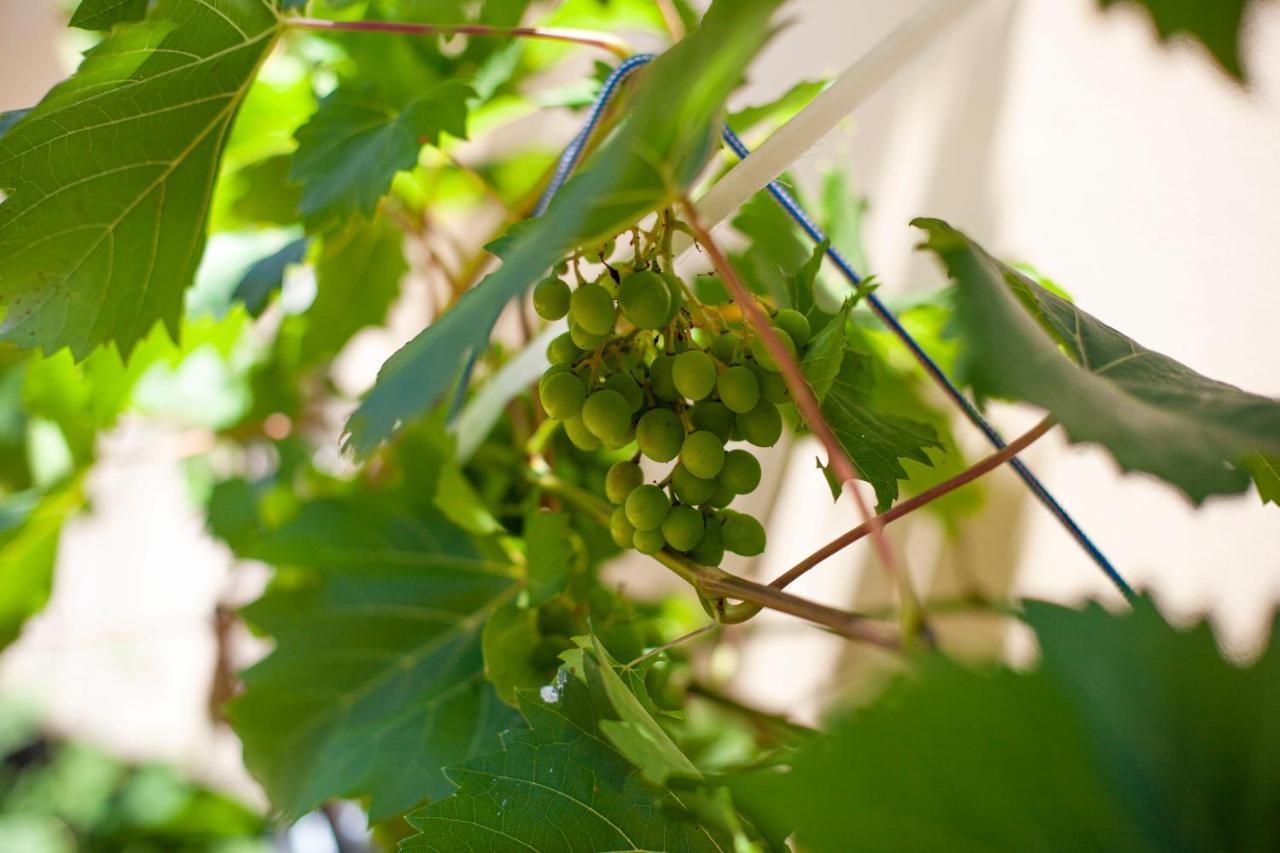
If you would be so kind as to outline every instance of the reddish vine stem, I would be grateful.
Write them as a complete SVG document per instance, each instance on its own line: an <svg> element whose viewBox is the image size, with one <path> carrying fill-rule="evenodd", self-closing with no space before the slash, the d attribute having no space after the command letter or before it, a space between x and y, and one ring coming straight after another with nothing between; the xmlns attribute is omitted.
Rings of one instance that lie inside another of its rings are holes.
<svg viewBox="0 0 1280 853"><path fill-rule="evenodd" d="M1007 462L1051 430L1057 424L1052 417L1046 417L1034 427L997 452L990 455L954 477L894 506L889 510L877 517L879 524L883 526L977 479ZM782 589L820 563L846 547L868 535L871 531L870 525L863 524L836 538L796 564L769 584L771 588Z"/></svg>
<svg viewBox="0 0 1280 853"><path fill-rule="evenodd" d="M482 25L444 25L383 21L342 21L307 18L288 18L285 25L295 29L329 31L373 32L422 36L431 35L462 35L466 36L540 39L578 44L599 48L625 59L633 53L630 47L624 40L607 33L564 28L532 27L494 27Z"/></svg>
<svg viewBox="0 0 1280 853"><path fill-rule="evenodd" d="M898 590L904 628L913 633L923 625L918 599L904 567L898 566L878 518L872 514L861 494L851 482L859 476L852 460L839 443L822 413L818 402L794 357L784 346L762 310L746 289L726 257L702 223L692 202L685 198L681 202L686 221L697 240L703 247L733 298L779 366L802 417L827 450L829 461L840 483L848 486L864 525L868 526L874 545L886 570L894 580Z"/></svg>

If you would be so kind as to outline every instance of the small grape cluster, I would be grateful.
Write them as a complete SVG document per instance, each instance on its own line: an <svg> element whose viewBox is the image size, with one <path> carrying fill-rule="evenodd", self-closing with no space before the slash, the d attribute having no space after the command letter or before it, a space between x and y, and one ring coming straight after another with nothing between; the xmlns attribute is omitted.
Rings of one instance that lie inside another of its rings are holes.
<svg viewBox="0 0 1280 853"><path fill-rule="evenodd" d="M616 506L609 526L615 543L650 555L668 547L704 565L718 566L727 551L750 557L764 552L766 531L756 518L727 508L737 495L752 493L762 480L759 460L747 449L725 447L733 440L763 448L776 444L784 427L779 405L789 401L789 391L771 354L749 328L706 315L686 300L687 289L676 275L641 266L630 270L610 269L596 281L580 281L573 290L558 274L543 279L533 290L534 309L546 321L569 317L569 331L551 341L546 352L551 365L539 381L540 400L548 416L561 422L568 439L581 450L618 450L634 442L638 453L608 469L605 494ZM786 308L773 314L772 326L793 354L810 340L810 324L801 313ZM646 483L641 456L659 463L676 463L659 483Z"/></svg>

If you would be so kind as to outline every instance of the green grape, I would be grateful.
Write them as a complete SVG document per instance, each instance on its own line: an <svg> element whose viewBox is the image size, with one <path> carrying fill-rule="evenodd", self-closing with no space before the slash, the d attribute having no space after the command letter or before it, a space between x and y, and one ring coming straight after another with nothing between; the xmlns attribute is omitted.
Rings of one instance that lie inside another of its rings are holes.
<svg viewBox="0 0 1280 853"><path fill-rule="evenodd" d="M583 354L581 349L574 343L570 334L566 332L553 339L547 346L546 354L549 362L553 364L569 364L576 361Z"/></svg>
<svg viewBox="0 0 1280 853"><path fill-rule="evenodd" d="M761 398L775 404L782 404L790 401L790 391L783 376L779 373L769 371L756 364L752 364L753 372L758 380Z"/></svg>
<svg viewBox="0 0 1280 853"><path fill-rule="evenodd" d="M755 490L760 484L762 473L760 463L753 454L743 449L734 449L726 453L724 464L718 478L718 482L728 488L735 494L747 494Z"/></svg>
<svg viewBox="0 0 1280 853"><path fill-rule="evenodd" d="M716 385L719 396L724 405L734 413L744 413L753 409L760 399L760 387L755 375L749 368L739 365L727 369L718 376Z"/></svg>
<svg viewBox="0 0 1280 853"><path fill-rule="evenodd" d="M670 300L670 306L661 326L665 326L671 323L676 317L685 301L684 291L680 279L672 273L662 273L661 275L667 287Z"/></svg>
<svg viewBox="0 0 1280 853"><path fill-rule="evenodd" d="M782 430L782 419L776 405L762 399L750 412L736 415L735 422L744 440L758 447L771 447L779 440Z"/></svg>
<svg viewBox="0 0 1280 853"><path fill-rule="evenodd" d="M734 422L734 413L720 401L704 400L696 403L688 409L690 420L694 429L712 432L724 442L729 442Z"/></svg>
<svg viewBox="0 0 1280 853"><path fill-rule="evenodd" d="M643 391L637 382L631 375L624 373L617 373L608 377L604 383L604 387L617 392L622 395L627 402L630 412L634 414L640 411L644 405L644 395Z"/></svg>
<svg viewBox="0 0 1280 853"><path fill-rule="evenodd" d="M734 553L744 556L755 556L761 554L766 548L766 533L760 522L753 517L742 513L731 513L724 519L721 531L725 548Z"/></svg>
<svg viewBox="0 0 1280 853"><path fill-rule="evenodd" d="M656 485L646 484L638 487L629 494L624 504L627 519L637 531L657 529L662 523L670 508L670 502L666 493Z"/></svg>
<svg viewBox="0 0 1280 853"><path fill-rule="evenodd" d="M772 325L784 331L789 335L796 347L804 347L810 339L812 333L810 324L807 318L797 310L789 308L785 308L778 311L772 321Z"/></svg>
<svg viewBox="0 0 1280 853"><path fill-rule="evenodd" d="M660 552L665 544L665 538L661 529L655 529L644 531L637 530L633 536L633 547L642 554L651 555Z"/></svg>
<svg viewBox="0 0 1280 853"><path fill-rule="evenodd" d="M736 496L735 492L721 481L717 480L712 495L705 503L717 509L723 509L729 506Z"/></svg>
<svg viewBox="0 0 1280 853"><path fill-rule="evenodd" d="M631 548L635 530L627 518L623 507L617 507L610 517L609 528L611 536L616 545L621 548Z"/></svg>
<svg viewBox="0 0 1280 853"><path fill-rule="evenodd" d="M673 377L674 357L666 355L659 355L652 363L649 370L650 386L655 396L662 400L673 401L680 399L680 393L674 383Z"/></svg>
<svg viewBox="0 0 1280 853"><path fill-rule="evenodd" d="M564 420L577 416L582 410L586 396L585 387L576 375L570 372L556 372L541 383L540 396L543 407L549 416L556 420Z"/></svg>
<svg viewBox="0 0 1280 853"><path fill-rule="evenodd" d="M661 530L666 543L677 551L688 551L697 546L704 534L704 523L701 513L689 506L677 505L672 508L662 523Z"/></svg>
<svg viewBox="0 0 1280 853"><path fill-rule="evenodd" d="M606 261L611 258L616 250L616 238L611 238L599 246L596 251L597 255L602 261Z"/></svg>
<svg viewBox="0 0 1280 853"><path fill-rule="evenodd" d="M675 385L681 395L692 400L700 400L708 396L716 385L716 371L714 363L710 356L700 350L688 350L676 356L672 371L672 377Z"/></svg>
<svg viewBox="0 0 1280 853"><path fill-rule="evenodd" d="M574 446L583 451L595 451L602 447L601 441L587 429L582 417L578 415L563 421L563 427L566 435Z"/></svg>
<svg viewBox="0 0 1280 853"><path fill-rule="evenodd" d="M703 537L696 547L689 552L689 556L696 562L702 565L714 567L719 565L723 560L725 551L721 526L716 520L710 520L705 526Z"/></svg>
<svg viewBox="0 0 1280 853"><path fill-rule="evenodd" d="M622 504L630 492L642 484L644 479L643 472L639 465L629 461L621 461L611 466L606 475L605 488L606 495L610 501L616 504Z"/></svg>
<svg viewBox="0 0 1280 853"><path fill-rule="evenodd" d="M710 499L716 488L716 481L698 477L689 472L683 465L677 465L672 473L671 483L672 489L677 499L685 504L697 506Z"/></svg>
<svg viewBox="0 0 1280 853"><path fill-rule="evenodd" d="M781 369L761 337L757 336L751 341L750 350L753 356L760 365L768 371L779 372ZM795 344L785 330L775 328L774 331L794 360L797 351Z"/></svg>
<svg viewBox="0 0 1280 853"><path fill-rule="evenodd" d="M570 316L571 322L581 327L586 331L598 335L607 335L612 329L616 319L616 311L611 294L602 286L595 283L580 285L572 294L570 305Z"/></svg>
<svg viewBox="0 0 1280 853"><path fill-rule="evenodd" d="M723 442L715 435L708 431L696 431L686 437L680 451L681 462L691 474L706 479L711 479L717 476L723 466L725 455Z"/></svg>
<svg viewBox="0 0 1280 853"><path fill-rule="evenodd" d="M582 418L587 428L607 446L616 447L624 444L631 425L630 409L624 397L616 391L605 389L593 392L582 405Z"/></svg>
<svg viewBox="0 0 1280 853"><path fill-rule="evenodd" d="M637 423L636 432L637 445L644 455L658 462L667 462L675 458L680 452L684 437L684 430L679 418L676 414L666 409L654 409L645 413Z"/></svg>
<svg viewBox="0 0 1280 853"><path fill-rule="evenodd" d="M621 282L619 292L619 306L624 316L639 329L656 329L666 324L670 305L670 294L665 282L659 274L649 271L638 271L625 276Z"/></svg>
<svg viewBox="0 0 1280 853"><path fill-rule="evenodd" d="M575 345L584 351L591 351L596 349L607 340L608 335L599 335L589 332L582 327L574 323L571 323L569 333L571 339Z"/></svg>
<svg viewBox="0 0 1280 853"><path fill-rule="evenodd" d="M735 360L740 340L740 336L733 332L725 331L715 338L711 345L711 351L715 358L725 364L731 364Z"/></svg>
<svg viewBox="0 0 1280 853"><path fill-rule="evenodd" d="M567 274L569 270L569 262L563 260L555 265L553 272L555 276L563 276Z"/></svg>
<svg viewBox="0 0 1280 853"><path fill-rule="evenodd" d="M568 313L571 295L569 285L557 276L550 276L541 280L534 288L532 299L535 310L542 319L549 321L554 321L563 318Z"/></svg>

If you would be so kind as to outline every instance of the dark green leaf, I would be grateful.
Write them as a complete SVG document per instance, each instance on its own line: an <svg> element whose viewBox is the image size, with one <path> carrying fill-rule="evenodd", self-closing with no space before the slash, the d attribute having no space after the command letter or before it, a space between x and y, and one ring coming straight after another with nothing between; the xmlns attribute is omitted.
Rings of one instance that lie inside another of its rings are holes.
<svg viewBox="0 0 1280 853"><path fill-rule="evenodd" d="M52 352L67 346L80 359L100 343L113 341L127 354L159 319L176 337L184 290L191 282L203 249L210 194L226 133L258 67L274 45L281 25L268 0L219 0L217 4L161 0L145 22L117 28L87 55L76 75L58 86L0 140L0 187L11 194L0 207L0 303L6 311L0 334L19 345Z"/></svg>
<svg viewBox="0 0 1280 853"><path fill-rule="evenodd" d="M900 460L908 459L927 465L932 465L927 448L945 449L933 427L904 417L879 413L871 405L871 366L867 364L868 356L855 352L847 352L822 406L822 412L840 444L850 456L860 476L874 487L877 497L877 510L882 512L889 508L899 495L898 481L909 477ZM832 483L833 495L838 497L841 484Z"/></svg>
<svg viewBox="0 0 1280 853"><path fill-rule="evenodd" d="M308 244L307 240L301 238L290 242L276 252L254 263L246 272L234 291L233 298L243 303L251 316L259 317L265 309L272 296L282 285L285 271L290 266L301 263L305 256Z"/></svg>
<svg viewBox="0 0 1280 853"><path fill-rule="evenodd" d="M1179 34L1186 34L1203 44L1231 76L1243 82L1244 76L1240 55L1241 35L1249 0L1098 0L1104 9L1122 1L1141 6L1150 14L1159 36L1163 40L1168 40Z"/></svg>
<svg viewBox="0 0 1280 853"><path fill-rule="evenodd" d="M573 543L570 535L569 518L565 513L538 511L529 515L526 521L524 533L528 548L527 559L528 588L531 605L538 605L563 591L571 572L574 555Z"/></svg>
<svg viewBox="0 0 1280 853"><path fill-rule="evenodd" d="M1244 464L1251 476L1263 501L1280 505L1280 455L1265 456L1261 454L1253 454L1245 459Z"/></svg>
<svg viewBox="0 0 1280 853"><path fill-rule="evenodd" d="M801 848L814 851L985 851L1073 850L1118 851L1269 850L1280 842L1280 728L1275 710L1280 699L1280 632L1273 629L1268 654L1244 670L1222 660L1206 624L1182 634L1165 623L1148 600L1140 600L1131 615L1110 615L1094 604L1081 613L1045 604L1028 604L1027 619L1037 631L1044 658L1036 671L973 671L943 659L927 659L871 706L838 719L828 735L799 750L788 772L754 772L734 784L735 796L794 830Z"/></svg>
<svg viewBox="0 0 1280 853"><path fill-rule="evenodd" d="M301 357L305 363L313 363L333 357L361 328L382 323L390 306L400 292L400 281L407 269L402 247L403 233L383 217L371 223L358 222L340 234L326 239L316 263L316 299L306 312L307 326L301 342Z"/></svg>
<svg viewBox="0 0 1280 853"><path fill-rule="evenodd" d="M456 380L460 366L486 344L492 326L504 306L576 246L587 245L618 233L653 209L671 202L696 176L713 150L716 118L744 68L769 35L768 19L779 0L720 0L708 11L703 27L658 58L645 70L626 121L557 196L549 211L512 244L501 268L467 292L452 309L385 362L373 390L348 422L347 449L364 456L405 422L430 409Z"/></svg>
<svg viewBox="0 0 1280 853"><path fill-rule="evenodd" d="M815 288L818 274L821 268L830 244L828 240L815 245L813 252L809 258L788 280L787 284L791 307L807 316L811 316L816 309Z"/></svg>
<svg viewBox="0 0 1280 853"><path fill-rule="evenodd" d="M675 794L653 785L599 733L599 721L616 717L608 699L562 669L552 686L520 694L520 707L530 729L503 733L503 750L445 771L458 786L456 794L411 813L408 821L421 833L401 844L402 851L538 851L542 853L576 853L580 851L732 851L732 841L698 824L688 814Z"/></svg>
<svg viewBox="0 0 1280 853"><path fill-rule="evenodd" d="M827 81L803 81L794 85L775 100L761 105L745 108L731 114L727 121L730 128L739 135L745 134L759 125L775 126L783 124L791 119L825 88Z"/></svg>
<svg viewBox="0 0 1280 853"><path fill-rule="evenodd" d="M280 565L307 569L276 585L245 611L246 619L276 639L275 652L243 674L247 691L229 709L243 743L246 762L284 813L297 816L333 796L370 796L370 814L376 819L404 811L426 797L440 797L449 790L440 769L492 746L491 738L512 719L483 678L480 633L485 617L516 592L512 568L496 560L461 530L420 509L411 516L398 496L363 494L349 499L316 501L303 506L297 517L282 527L241 544L240 555Z"/></svg>
<svg viewBox="0 0 1280 853"><path fill-rule="evenodd" d="M322 100L313 118L297 132L298 148L293 157L291 179L303 186L300 210L312 229L324 228L358 214L371 217L397 172L413 168L424 144L437 144L442 131L463 139L466 131L467 100L473 96L471 89L462 83L452 81L441 84L400 109L371 90L342 86Z"/></svg>
<svg viewBox="0 0 1280 853"><path fill-rule="evenodd" d="M70 26L88 30L108 30L118 23L134 22L143 19L147 13L148 0L82 0L70 20Z"/></svg>
<svg viewBox="0 0 1280 853"><path fill-rule="evenodd" d="M968 237L939 220L917 220L916 224L930 234L926 246L937 253L958 285L956 318L962 328L973 381L980 393L1028 401L1048 410L1063 425L1070 441L1103 444L1123 469L1149 472L1180 488L1197 504L1212 494L1234 494L1248 488L1249 476L1240 466L1252 453L1280 454L1280 403L1208 378L1163 355L1151 351L992 258Z"/></svg>
<svg viewBox="0 0 1280 853"><path fill-rule="evenodd" d="M846 352L847 339L846 326L850 306L847 302L841 309L814 337L807 347L800 366L820 403L825 399L840 371Z"/></svg>
<svg viewBox="0 0 1280 853"><path fill-rule="evenodd" d="M482 648L486 676L502 701L517 708L517 691L534 688L546 683L547 673L537 666L534 660L542 636L539 630L537 610L509 602L492 613L485 622L482 634Z"/></svg>

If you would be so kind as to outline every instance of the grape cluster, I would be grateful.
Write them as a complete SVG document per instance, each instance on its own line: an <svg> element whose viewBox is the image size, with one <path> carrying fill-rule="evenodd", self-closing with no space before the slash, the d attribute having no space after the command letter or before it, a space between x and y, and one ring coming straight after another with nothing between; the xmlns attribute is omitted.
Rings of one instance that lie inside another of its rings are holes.
<svg viewBox="0 0 1280 853"><path fill-rule="evenodd" d="M710 316L686 303L687 289L676 275L641 266L633 270L609 270L596 281L580 281L574 289L556 274L540 281L532 292L535 311L548 321L569 317L569 331L551 341L546 352L551 365L539 381L540 400L548 416L560 422L571 443L583 450L617 450L634 443L637 453L608 469L605 494L616 507L609 526L616 544L650 554L668 547L706 565L719 565L727 551L750 557L764 552L766 531L757 519L728 508L736 496L753 492L761 480L761 465L748 449L725 447L732 441L766 448L779 441L784 423L778 406L789 402L789 392L774 359L750 328ZM811 335L807 318L795 310L775 311L771 322L781 341L794 355L802 352ZM675 463L661 481L648 483L639 462L643 456L657 463Z"/></svg>

